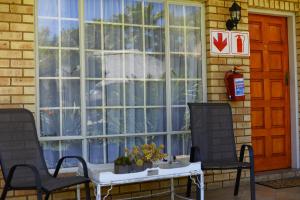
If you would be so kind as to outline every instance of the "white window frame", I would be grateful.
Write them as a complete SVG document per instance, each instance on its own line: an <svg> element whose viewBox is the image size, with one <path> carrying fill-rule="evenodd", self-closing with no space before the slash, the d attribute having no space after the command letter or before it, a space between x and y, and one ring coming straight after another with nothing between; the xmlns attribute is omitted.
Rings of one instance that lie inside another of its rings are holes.
<svg viewBox="0 0 300 200"><path fill-rule="evenodd" d="M88 156L87 147L87 139L96 138L130 137L131 136L146 136L163 135L167 136L167 152L171 160L171 136L175 134L184 134L188 131L172 131L171 102L171 87L170 64L169 38L170 34L169 15L169 4L175 4L185 6L196 6L201 8L201 24L200 28L201 38L202 72L201 82L202 86L202 96L203 102L207 102L207 82L206 47L205 13L205 4L201 2L197 2L189 0L175 1L177 0L148 0L151 2L159 2L164 4L165 13L164 11L165 26L163 26L165 29L165 53L164 51L165 59L166 75L165 79L166 83L166 116L171 116L166 118L167 122L166 127L166 132L161 133L139 134L134 133L132 134L107 135L87 136L86 133L86 104L83 100L85 97L85 85L86 80L84 67L81 67L80 78L80 84L81 94L80 98L81 106L80 104L81 120L81 130L82 134L78 136L66 136L44 137L40 137L40 111L39 104L40 100L39 87L39 55L38 48L39 50L38 41L38 0L35 0L35 53L36 75L36 124L39 141L51 141L74 140L82 140L82 154L84 159L87 160ZM84 0L78 0L79 14L78 18L79 22L79 44L80 66L85 66L85 51L84 30L83 28L85 23L84 16ZM77 168L63 168L62 172L72 172ZM103 23L101 23L101 35L102 33L101 41L103 39ZM62 153L61 148L61 142L59 148L59 152L60 158ZM60 123L62 123L62 117L60 117ZM104 161L106 164L106 158L104 155ZM185 37L186 39L186 31L184 31ZM61 51L60 44L59 45L59 51ZM100 44L104 45L103 40ZM59 53L59 62L61 62L60 57ZM59 44L61 38L59 35ZM125 52L125 49L119 52ZM121 23L123 27L125 23ZM102 145L106 145L105 141ZM107 152L103 152L105 156ZM60 105L62 102L60 98ZM103 51L103 49L99 51ZM60 82L61 78L59 78Z"/></svg>

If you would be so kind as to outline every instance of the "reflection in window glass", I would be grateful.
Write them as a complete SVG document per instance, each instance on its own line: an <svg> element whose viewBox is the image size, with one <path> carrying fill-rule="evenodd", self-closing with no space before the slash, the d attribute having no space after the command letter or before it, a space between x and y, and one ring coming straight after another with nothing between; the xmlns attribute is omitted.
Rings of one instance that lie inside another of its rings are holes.
<svg viewBox="0 0 300 200"><path fill-rule="evenodd" d="M58 71L59 63L58 65L59 60L58 55L58 50L54 49L39 49L39 76L42 77L53 77L58 76Z"/></svg>
<svg viewBox="0 0 300 200"><path fill-rule="evenodd" d="M81 135L81 121L80 110L78 109L70 109L66 110L63 110L62 115L63 119L62 123L63 135L66 136L72 136Z"/></svg>
<svg viewBox="0 0 300 200"><path fill-rule="evenodd" d="M59 105L59 84L57 80L49 79L43 79L39 81L39 92L42 94L40 98L40 107L58 107Z"/></svg>
<svg viewBox="0 0 300 200"><path fill-rule="evenodd" d="M62 141L62 156L82 156L82 144L81 140L71 140L67 141ZM80 162L76 159L68 159L63 162L63 167L77 167L79 163Z"/></svg>
<svg viewBox="0 0 300 200"><path fill-rule="evenodd" d="M59 142L57 141L52 141L48 142L41 142L41 145L43 149L43 153L46 161L47 161L47 167L50 169L54 169L56 166L59 159Z"/></svg>
<svg viewBox="0 0 300 200"><path fill-rule="evenodd" d="M84 1L85 9L85 20L90 21L97 21L101 20L101 8L100 6L101 0L86 0Z"/></svg>
<svg viewBox="0 0 300 200"><path fill-rule="evenodd" d="M80 105L80 81L78 80L63 80L62 83L62 103L64 107L79 107Z"/></svg>
<svg viewBox="0 0 300 200"><path fill-rule="evenodd" d="M38 40L39 46L49 46L54 47L58 46L59 31L58 26L58 21L54 19L39 19L38 24L39 24L38 29Z"/></svg>
<svg viewBox="0 0 300 200"><path fill-rule="evenodd" d="M57 17L58 15L58 0L39 0L38 7L38 16Z"/></svg>
<svg viewBox="0 0 300 200"><path fill-rule="evenodd" d="M87 112L86 116L87 116L86 122L87 132L88 135L102 135L103 131L103 115L102 110L98 109L89 109L85 112Z"/></svg>
<svg viewBox="0 0 300 200"><path fill-rule="evenodd" d="M106 129L107 134L123 134L124 132L124 114L123 109L107 109L106 112Z"/></svg>
<svg viewBox="0 0 300 200"><path fill-rule="evenodd" d="M42 110L40 113L40 124L41 136L60 136L60 119L59 110Z"/></svg>
<svg viewBox="0 0 300 200"><path fill-rule="evenodd" d="M103 146L103 141L99 139L92 139L88 140L88 162L89 162L93 164L102 164L104 163Z"/></svg>
<svg viewBox="0 0 300 200"><path fill-rule="evenodd" d="M125 143L124 138L110 138L108 139L107 140L107 159L110 163L114 161L117 157L122 156L124 155L125 151Z"/></svg>
<svg viewBox="0 0 300 200"><path fill-rule="evenodd" d="M78 0L60 0L61 12L61 16L65 18L78 18Z"/></svg>
<svg viewBox="0 0 300 200"><path fill-rule="evenodd" d="M79 51L75 50L62 50L61 53L62 55L61 62L62 76L69 77L79 77L80 75Z"/></svg>
<svg viewBox="0 0 300 200"><path fill-rule="evenodd" d="M104 14L104 21L109 22L117 22L122 23L122 14L123 16L122 7L122 0L103 0L103 4L104 10L103 8Z"/></svg>
<svg viewBox="0 0 300 200"><path fill-rule="evenodd" d="M142 2L139 0L124 0L124 4L125 8L124 17L125 23L132 24L142 24Z"/></svg>

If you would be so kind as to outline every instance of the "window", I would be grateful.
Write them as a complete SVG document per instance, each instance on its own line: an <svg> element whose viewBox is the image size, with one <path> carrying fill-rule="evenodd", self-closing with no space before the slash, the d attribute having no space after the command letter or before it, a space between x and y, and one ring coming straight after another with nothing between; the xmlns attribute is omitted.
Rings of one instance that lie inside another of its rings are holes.
<svg viewBox="0 0 300 200"><path fill-rule="evenodd" d="M139 0L38 0L38 80L39 90L38 119L39 136L49 168L54 168L59 157L72 154L83 156L89 162L98 164L112 162L117 157L124 154L124 148L151 142L165 145L165 151L170 155L189 154L190 138L188 127L189 120L188 115L187 102L200 102L204 100L203 93L204 84L203 79L204 59L202 39L204 31L201 29L203 12L200 4L176 3L171 3L167 1ZM63 167L72 167L77 164L72 161L66 161Z"/></svg>

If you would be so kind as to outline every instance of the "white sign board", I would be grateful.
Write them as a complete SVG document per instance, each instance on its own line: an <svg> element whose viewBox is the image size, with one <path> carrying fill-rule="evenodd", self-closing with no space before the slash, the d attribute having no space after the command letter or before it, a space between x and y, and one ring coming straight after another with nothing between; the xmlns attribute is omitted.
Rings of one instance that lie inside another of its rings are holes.
<svg viewBox="0 0 300 200"><path fill-rule="evenodd" d="M210 34L211 53L214 54L230 55L230 35L229 31L224 31L212 30Z"/></svg>
<svg viewBox="0 0 300 200"><path fill-rule="evenodd" d="M235 55L239 55L248 56L250 55L249 42L249 32L231 32L231 54Z"/></svg>
<svg viewBox="0 0 300 200"><path fill-rule="evenodd" d="M234 31L210 30L210 50L212 55L235 55L246 56L250 56L249 34L249 32L240 31L242 32L240 32Z"/></svg>

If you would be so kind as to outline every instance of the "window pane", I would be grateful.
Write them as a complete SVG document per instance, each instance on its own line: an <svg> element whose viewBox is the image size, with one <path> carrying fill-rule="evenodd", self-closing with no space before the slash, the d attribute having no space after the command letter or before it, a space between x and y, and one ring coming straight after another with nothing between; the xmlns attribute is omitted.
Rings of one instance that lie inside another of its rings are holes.
<svg viewBox="0 0 300 200"><path fill-rule="evenodd" d="M80 110L78 109L70 109L66 110L63 110L62 115L63 115L62 117L63 121L62 122L63 136L73 136L80 135L81 133L81 121Z"/></svg>
<svg viewBox="0 0 300 200"><path fill-rule="evenodd" d="M186 115L186 108L184 107L180 107L178 108L172 108L172 130L175 131L182 131L186 129L186 121L185 123Z"/></svg>
<svg viewBox="0 0 300 200"><path fill-rule="evenodd" d="M125 23L132 24L142 24L142 2L138 0L124 0L124 7L125 5L124 11L125 9L124 17Z"/></svg>
<svg viewBox="0 0 300 200"><path fill-rule="evenodd" d="M79 107L80 105L80 81L78 80L63 80L62 83L62 105L65 107Z"/></svg>
<svg viewBox="0 0 300 200"><path fill-rule="evenodd" d="M143 106L144 104L144 82L142 81L130 81L126 82L126 105L129 106Z"/></svg>
<svg viewBox="0 0 300 200"><path fill-rule="evenodd" d="M100 21L101 19L101 14L100 10L101 12L100 1L102 0L86 0L84 1L85 11L85 19L89 21Z"/></svg>
<svg viewBox="0 0 300 200"><path fill-rule="evenodd" d="M158 28L145 28L145 50L148 52L164 52L164 29Z"/></svg>
<svg viewBox="0 0 300 200"><path fill-rule="evenodd" d="M109 22L122 22L122 14L123 16L122 9L122 0L103 0L104 14L104 21Z"/></svg>
<svg viewBox="0 0 300 200"><path fill-rule="evenodd" d="M107 123L106 128L107 134L123 134L124 132L124 114L123 109L107 109L106 112L106 121Z"/></svg>
<svg viewBox="0 0 300 200"><path fill-rule="evenodd" d="M122 26L114 25L104 25L104 49L107 50L122 50L123 46L122 33Z"/></svg>
<svg viewBox="0 0 300 200"><path fill-rule="evenodd" d="M86 81L86 106L102 106L102 82L100 81Z"/></svg>
<svg viewBox="0 0 300 200"><path fill-rule="evenodd" d="M51 169L55 169L58 161L59 159L59 142L57 141L52 141L50 142L41 142L41 145L42 147L45 160L46 160L47 168Z"/></svg>
<svg viewBox="0 0 300 200"><path fill-rule="evenodd" d="M172 105L184 105L186 104L185 85L185 81L172 81L171 84L172 101Z"/></svg>
<svg viewBox="0 0 300 200"><path fill-rule="evenodd" d="M88 140L88 162L92 163L93 164L103 164L104 162L103 145L103 141L99 139L92 139Z"/></svg>
<svg viewBox="0 0 300 200"><path fill-rule="evenodd" d="M172 78L185 78L185 56L183 55L172 54L170 59L171 73Z"/></svg>
<svg viewBox="0 0 300 200"><path fill-rule="evenodd" d="M200 81L188 81L187 86L188 86L187 91L187 96L188 102L199 102L203 101L202 92L202 87Z"/></svg>
<svg viewBox="0 0 300 200"><path fill-rule="evenodd" d="M101 109L88 109L86 112L87 120L86 118L86 123L87 135L102 135L103 133L103 114Z"/></svg>
<svg viewBox="0 0 300 200"><path fill-rule="evenodd" d="M101 49L101 25L97 24L85 24L85 48L88 49Z"/></svg>
<svg viewBox="0 0 300 200"><path fill-rule="evenodd" d="M126 133L143 133L145 132L144 121L144 109L142 108L140 109L127 109L126 112Z"/></svg>
<svg viewBox="0 0 300 200"><path fill-rule="evenodd" d="M94 52L86 52L85 55L85 66L86 77L89 78L101 78L102 76L102 59L101 52L96 51L98 52L92 51Z"/></svg>
<svg viewBox="0 0 300 200"><path fill-rule="evenodd" d="M185 7L186 21L186 25L189 26L196 27L200 27L201 25L201 9L200 7L192 6L187 6Z"/></svg>
<svg viewBox="0 0 300 200"><path fill-rule="evenodd" d="M62 56L61 60L62 76L67 77L79 77L80 75L80 66L79 55L79 51L75 50L63 50L61 51Z"/></svg>
<svg viewBox="0 0 300 200"><path fill-rule="evenodd" d="M60 0L61 8L61 17L70 18L78 18L78 0Z"/></svg>
<svg viewBox="0 0 300 200"><path fill-rule="evenodd" d="M184 26L184 16L183 9L184 7L180 5L169 5L169 17L170 25L179 26Z"/></svg>
<svg viewBox="0 0 300 200"><path fill-rule="evenodd" d="M125 36L124 34L125 40L125 49L127 49L139 51L143 51L143 43L142 28L140 27L135 27L125 26Z"/></svg>
<svg viewBox="0 0 300 200"><path fill-rule="evenodd" d="M106 105L111 106L122 106L123 104L123 83L119 81L106 81L105 85L106 89Z"/></svg>
<svg viewBox="0 0 300 200"><path fill-rule="evenodd" d="M41 136L60 136L60 117L59 110L43 110L41 111L40 112L40 124Z"/></svg>
<svg viewBox="0 0 300 200"><path fill-rule="evenodd" d="M39 58L39 76L42 77L54 77L58 76L58 50L50 49L39 49L39 54L38 52Z"/></svg>
<svg viewBox="0 0 300 200"><path fill-rule="evenodd" d="M121 54L115 53L107 54L109 53L105 54L104 55L104 61L105 73L105 77L110 78L122 78L123 76L123 55Z"/></svg>
<svg viewBox="0 0 300 200"><path fill-rule="evenodd" d="M173 52L182 52L186 51L183 49L185 48L184 43L184 29L171 28L170 31L170 50Z"/></svg>
<svg viewBox="0 0 300 200"><path fill-rule="evenodd" d="M126 145L129 150L133 150L131 149L135 146L140 146L144 144L145 144L145 137L127 137L126 140Z"/></svg>
<svg viewBox="0 0 300 200"><path fill-rule="evenodd" d="M165 108L147 108L147 131L150 132L165 132L166 130L166 112Z"/></svg>
<svg viewBox="0 0 300 200"><path fill-rule="evenodd" d="M56 17L58 16L58 0L50 0L52 1L46 0L39 0L38 3L38 14L39 16Z"/></svg>
<svg viewBox="0 0 300 200"><path fill-rule="evenodd" d="M72 21L62 20L61 23L61 43L62 47L79 47L79 25L77 21Z"/></svg>
<svg viewBox="0 0 300 200"><path fill-rule="evenodd" d="M143 78L144 76L144 66L143 61L144 63L143 55L141 54L125 54L125 78Z"/></svg>
<svg viewBox="0 0 300 200"><path fill-rule="evenodd" d="M172 156L181 155L183 155L183 151L184 135L182 134L175 134L177 135L172 135L172 139L171 137L172 143L171 142L172 149Z"/></svg>
<svg viewBox="0 0 300 200"><path fill-rule="evenodd" d="M166 68L165 63L165 56L163 55L156 55L146 54L146 61L145 65L146 69L146 78L151 79L164 79L165 77Z"/></svg>
<svg viewBox="0 0 300 200"><path fill-rule="evenodd" d="M82 141L80 140L71 140L67 141L62 141L62 156L82 156ZM80 162L76 159L66 159L63 163L63 167L77 167L79 163Z"/></svg>
<svg viewBox="0 0 300 200"><path fill-rule="evenodd" d="M145 24L148 25L152 25L163 26L164 24L164 8L163 3L147 2L145 2L144 12Z"/></svg>
<svg viewBox="0 0 300 200"><path fill-rule="evenodd" d="M111 138L107 139L107 161L110 163L114 161L117 157L122 156L125 154L125 143L124 138Z"/></svg>
<svg viewBox="0 0 300 200"><path fill-rule="evenodd" d="M201 39L200 39L201 37L200 30L194 30L190 29L192 30L187 30L187 39L186 43L187 47L187 51L190 52L197 53L201 53Z"/></svg>
<svg viewBox="0 0 300 200"><path fill-rule="evenodd" d="M202 68L201 57L199 56L194 56L190 55L188 56L187 57L187 74L188 78L194 78L198 79L202 78L202 72L201 74Z"/></svg>
<svg viewBox="0 0 300 200"><path fill-rule="evenodd" d="M58 40L59 36L58 29L58 22L57 20L49 19L39 19L38 24L38 42L39 46L50 46L55 47L53 46L58 46Z"/></svg>
<svg viewBox="0 0 300 200"><path fill-rule="evenodd" d="M40 107L58 107L59 105L59 85L58 80L54 80L49 79L51 80L40 80L39 83L39 93L41 94L40 97Z"/></svg>
<svg viewBox="0 0 300 200"><path fill-rule="evenodd" d="M165 93L165 82L159 81L147 81L146 85L147 89L147 105L165 105L166 101L165 100L166 91Z"/></svg>

